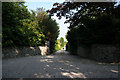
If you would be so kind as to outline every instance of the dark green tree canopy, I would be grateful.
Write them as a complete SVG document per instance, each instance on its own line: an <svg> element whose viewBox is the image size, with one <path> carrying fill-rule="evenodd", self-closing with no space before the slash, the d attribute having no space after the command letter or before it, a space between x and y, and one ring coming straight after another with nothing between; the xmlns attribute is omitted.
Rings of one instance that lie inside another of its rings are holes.
<svg viewBox="0 0 120 80"><path fill-rule="evenodd" d="M56 4L52 5L56 7L51 9L52 10L47 10L47 11L49 15L49 16L53 16L55 12L56 14L56 15L60 20L62 16L66 17L67 21L66 19L65 23L70 23L69 29L70 28L77 26L80 22L81 25L83 21L83 19L94 17L93 18L98 16L107 15L114 15L115 17L119 17L120 19L120 14L119 16L120 10L120 5L116 5L116 2L64 2L60 4L58 3L54 3Z"/></svg>
<svg viewBox="0 0 120 80"><path fill-rule="evenodd" d="M45 41L49 39L50 43L51 51L55 50L54 49L54 46L56 41L59 34L59 30L58 32L59 27L55 20L49 18L47 14L44 10L43 8L38 8L37 11L35 11L31 10L31 13L28 11L27 6L24 5L24 2L4 2L6 3L2 3L2 16L3 20L2 18L3 25L2 23L3 34L2 38L3 42L3 46L11 46L15 45L24 46L44 46L45 42Z"/></svg>
<svg viewBox="0 0 120 80"><path fill-rule="evenodd" d="M18 38L18 34L20 38L22 38L21 31L20 33L19 27L23 25L21 24L20 20L22 20L29 19L30 17L30 13L24 4L24 2L3 2L2 5L2 25L3 29L2 27L3 33L3 38L2 36L3 43L8 44L12 44L12 43L17 44L22 41Z"/></svg>
<svg viewBox="0 0 120 80"><path fill-rule="evenodd" d="M55 43L59 34L59 28L58 23L54 20L50 18L49 17L47 13L48 12L45 12L43 8L38 8L37 10L37 14L36 12L37 16L36 17L38 21L38 24L46 38L47 41L50 41L50 50L51 52L49 53L53 53L55 49L54 50L55 44Z"/></svg>

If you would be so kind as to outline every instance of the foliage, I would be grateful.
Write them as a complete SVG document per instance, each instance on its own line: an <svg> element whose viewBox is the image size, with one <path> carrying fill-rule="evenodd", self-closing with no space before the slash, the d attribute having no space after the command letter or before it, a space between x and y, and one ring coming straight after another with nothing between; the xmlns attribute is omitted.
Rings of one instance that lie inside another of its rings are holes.
<svg viewBox="0 0 120 80"><path fill-rule="evenodd" d="M64 43L64 38L62 37L60 38L61 48L64 48L65 42Z"/></svg>
<svg viewBox="0 0 120 80"><path fill-rule="evenodd" d="M18 26L19 26L21 25L20 20L26 19L30 18L30 14L27 9L25 5L24 7L24 2L18 2L20 3L16 2L12 3L13 2L4 2L6 3L2 3L2 23L3 29L2 27L3 33L2 39L3 43L3 46L9 46L15 44L17 45L18 44L21 42L21 37L22 37L20 32L18 28ZM19 38L17 37L20 36Z"/></svg>
<svg viewBox="0 0 120 80"><path fill-rule="evenodd" d="M67 49L70 53L71 54L75 54L73 55L77 54L77 45L78 47L77 40L77 34L76 33L77 29L75 28L76 29L72 29L70 32L69 30L66 37L68 41L67 45Z"/></svg>
<svg viewBox="0 0 120 80"><path fill-rule="evenodd" d="M60 42L61 41L57 40L55 46L55 51L57 51L61 49Z"/></svg>
<svg viewBox="0 0 120 80"><path fill-rule="evenodd" d="M57 23L55 22L56 21L48 17L47 13L45 12L43 8L38 8L37 13L37 18L39 25L39 26L41 29L46 38L46 40L50 41L50 50L51 52L49 53L53 53L55 50L55 43L59 34L59 27Z"/></svg>
<svg viewBox="0 0 120 80"><path fill-rule="evenodd" d="M120 29L119 27L120 23L120 19L118 19L112 16L102 16L100 17L99 17L95 19L90 19L88 18L85 22L84 20L84 24L86 24L86 28L84 25L79 25L74 28L73 27L70 31L69 30L67 34L68 45L67 47L71 50L75 50L70 52L75 52L77 48L77 46L89 47L93 44L106 44L110 45L108 44L115 45L120 45L120 43L117 41L120 40L119 37L119 33Z"/></svg>
<svg viewBox="0 0 120 80"><path fill-rule="evenodd" d="M49 14L49 16L53 16L54 13L56 13L56 15L60 20L62 16L66 17L67 21L66 19L65 23L70 23L69 29L70 28L72 28L76 26L80 23L82 24L84 18L93 17L105 15L107 14L108 15L113 15L117 17L120 17L119 12L120 5L116 6L115 7L116 3L114 2L98 2L100 3L96 2L64 2L60 4L59 3L55 3L53 6L55 7L53 8L52 9L47 11Z"/></svg>
<svg viewBox="0 0 120 80"><path fill-rule="evenodd" d="M55 50L57 51L64 48L64 44L65 45L68 43L66 42L65 42L63 37L59 38L61 39L57 39L55 46Z"/></svg>
<svg viewBox="0 0 120 80"><path fill-rule="evenodd" d="M68 42L67 46L68 46L70 52L74 54L76 54L77 48L77 46L84 46L88 47L92 45L93 44L107 44L120 45L120 42L117 42L120 40L119 37L120 27L118 27L120 24L120 14L119 16L120 8L120 4L117 4L113 2L103 2L99 3L93 2L92 3L86 2L81 3L77 2L66 2L59 4L60 3L55 3L53 6L55 7L47 11L49 13L50 17L55 13L58 18L61 19L62 16L66 17L67 21L66 19L65 23L70 23L69 29L70 29L67 34L67 38Z"/></svg>
<svg viewBox="0 0 120 80"><path fill-rule="evenodd" d="M35 11L31 10L31 14L26 7L25 5L24 7L24 2L13 2L15 3L9 2L5 2L7 3L3 3L2 6L3 7L2 12L3 16L2 14L3 20L2 19L3 25L3 45L4 47L9 46L17 45L24 46L36 46L41 45L41 46L45 45L45 41L48 40L50 41L50 48L51 53L53 53L55 45L55 42L57 38L59 33L58 29L59 29L58 25L54 20L49 18L47 14L43 9L44 8L38 8L37 11ZM37 17L36 15L37 13Z"/></svg>
<svg viewBox="0 0 120 80"><path fill-rule="evenodd" d="M66 46L66 51L69 51L69 43L67 43Z"/></svg>
<svg viewBox="0 0 120 80"><path fill-rule="evenodd" d="M3 20L2 19L3 25L3 46L7 46L20 45L31 46L40 45L44 45L45 36L42 33L39 27L38 28L38 23L35 17L35 14L33 10L31 15L30 13L26 7L25 5L24 7L24 2L18 2L14 3L8 2L10 3L3 3L2 5L3 9L2 13L3 11L3 16L2 14Z"/></svg>
<svg viewBox="0 0 120 80"><path fill-rule="evenodd" d="M45 41L45 35L42 34L44 33L42 33L40 28L38 26L37 21L32 21L29 19L25 19L27 20L21 20L22 26L21 28L19 25L19 29L21 32L22 37L23 35L22 40L24 41L21 41L21 44L26 45L35 46L40 45L44 45ZM26 42L27 42L27 43L26 44Z"/></svg>

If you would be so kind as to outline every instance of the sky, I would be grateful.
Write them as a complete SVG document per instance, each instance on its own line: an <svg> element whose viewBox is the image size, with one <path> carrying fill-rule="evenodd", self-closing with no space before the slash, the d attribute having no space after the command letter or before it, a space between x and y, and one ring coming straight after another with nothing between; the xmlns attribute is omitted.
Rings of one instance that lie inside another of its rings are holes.
<svg viewBox="0 0 120 80"><path fill-rule="evenodd" d="M38 2L36 1L38 0L31 0L33 1L28 0L24 0L27 2L25 4L29 10L36 10L38 8L42 8L42 6L45 10L52 9L53 5L56 1L54 0L50 2L51 1L42 0ZM56 16L51 17L56 20L56 21L59 25L58 24L60 32L58 39L60 39L62 36L66 42L65 36L68 30L67 26L68 28L69 26L69 24L64 24L65 19L66 21L65 17L61 17L63 18L59 20ZM61 0L62 1L58 3L60 3L64 2ZM36 2L33 2L34 1Z"/></svg>

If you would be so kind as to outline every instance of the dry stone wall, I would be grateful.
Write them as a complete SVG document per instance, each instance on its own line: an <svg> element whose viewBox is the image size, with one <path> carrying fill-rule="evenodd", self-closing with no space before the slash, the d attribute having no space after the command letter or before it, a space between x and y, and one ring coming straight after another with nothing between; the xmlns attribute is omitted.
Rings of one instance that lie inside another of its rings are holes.
<svg viewBox="0 0 120 80"><path fill-rule="evenodd" d="M77 54L80 56L85 58L89 58L89 57L90 51L89 53L90 49L89 48L81 47L79 46L77 50Z"/></svg>
<svg viewBox="0 0 120 80"><path fill-rule="evenodd" d="M45 55L49 54L48 50L49 52L48 48L49 49L47 46L43 46L31 47L26 47L16 46L14 47L8 47L2 48L2 58L13 58L23 56L28 56L41 55Z"/></svg>
<svg viewBox="0 0 120 80"><path fill-rule="evenodd" d="M77 50L77 54L82 57L84 57L92 59L103 62L120 62L120 48L115 46L109 45L93 45L89 48L81 47L79 46Z"/></svg>

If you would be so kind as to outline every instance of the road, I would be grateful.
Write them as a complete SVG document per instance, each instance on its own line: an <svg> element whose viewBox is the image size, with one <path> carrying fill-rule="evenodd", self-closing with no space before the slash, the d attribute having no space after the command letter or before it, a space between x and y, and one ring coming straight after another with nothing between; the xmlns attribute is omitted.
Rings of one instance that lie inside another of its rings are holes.
<svg viewBox="0 0 120 80"><path fill-rule="evenodd" d="M2 76L4 77L2 78L118 78L118 64L112 64L102 63L94 61L87 59L81 58L78 56L69 55L68 52L64 51L58 51L53 55L41 56L41 55L25 57L9 59L5 59L4 58L2 67L3 72Z"/></svg>

